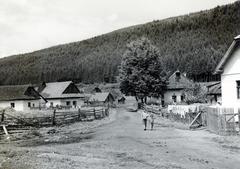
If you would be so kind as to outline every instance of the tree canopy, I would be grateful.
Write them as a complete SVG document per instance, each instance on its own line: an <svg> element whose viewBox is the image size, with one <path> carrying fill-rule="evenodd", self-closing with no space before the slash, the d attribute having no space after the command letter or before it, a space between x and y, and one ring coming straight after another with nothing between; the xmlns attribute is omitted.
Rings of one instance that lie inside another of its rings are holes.
<svg viewBox="0 0 240 169"><path fill-rule="evenodd" d="M120 86L120 90L125 94L134 96L138 99L142 99L142 102L149 96L159 97L163 92L166 86L166 74L163 69L162 63L162 59L159 52L157 48L151 44L149 40L145 38L141 38L128 44L121 63L120 70L120 79L121 81Z"/></svg>

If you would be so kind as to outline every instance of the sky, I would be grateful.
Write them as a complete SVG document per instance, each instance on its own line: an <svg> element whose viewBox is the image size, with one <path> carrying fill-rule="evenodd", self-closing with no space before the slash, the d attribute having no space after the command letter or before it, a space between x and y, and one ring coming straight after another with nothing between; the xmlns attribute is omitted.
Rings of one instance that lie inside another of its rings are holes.
<svg viewBox="0 0 240 169"><path fill-rule="evenodd" d="M234 2L237 0L0 0L0 57L3 57L15 54L25 53L60 44L83 40L118 29L155 20L160 20L166 18L190 13L213 8L217 6Z"/></svg>

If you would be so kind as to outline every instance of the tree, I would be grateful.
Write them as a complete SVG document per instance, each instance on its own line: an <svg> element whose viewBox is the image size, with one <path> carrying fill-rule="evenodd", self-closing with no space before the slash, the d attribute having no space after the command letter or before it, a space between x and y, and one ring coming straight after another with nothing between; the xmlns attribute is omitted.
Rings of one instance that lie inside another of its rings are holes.
<svg viewBox="0 0 240 169"><path fill-rule="evenodd" d="M185 89L185 100L187 104L200 103L206 103L207 101L207 91L202 88L199 84L195 84L192 88Z"/></svg>
<svg viewBox="0 0 240 169"><path fill-rule="evenodd" d="M119 72L120 72L120 90L125 94L135 96L138 101L139 98L142 102L146 102L146 99L148 96L157 97L161 96L166 86L166 74L163 70L162 62L157 48L151 44L149 40L145 38L142 38L135 41L129 43L125 52L123 56Z"/></svg>

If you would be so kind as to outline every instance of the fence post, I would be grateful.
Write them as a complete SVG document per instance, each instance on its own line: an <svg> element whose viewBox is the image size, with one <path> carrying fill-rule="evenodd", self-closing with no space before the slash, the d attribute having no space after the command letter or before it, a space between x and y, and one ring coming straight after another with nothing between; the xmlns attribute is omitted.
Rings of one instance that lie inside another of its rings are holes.
<svg viewBox="0 0 240 169"><path fill-rule="evenodd" d="M95 120L96 118L97 120L95 108L93 110Z"/></svg>
<svg viewBox="0 0 240 169"><path fill-rule="evenodd" d="M56 123L55 119L56 113L56 109L54 109L52 119L52 125L55 125Z"/></svg>
<svg viewBox="0 0 240 169"><path fill-rule="evenodd" d="M79 107L78 112L78 121L82 120L81 119L81 111Z"/></svg>
<svg viewBox="0 0 240 169"><path fill-rule="evenodd" d="M1 116L1 122L5 121L4 120L5 109L4 111L3 109Z"/></svg>
<svg viewBox="0 0 240 169"><path fill-rule="evenodd" d="M238 132L240 133L240 109L238 109L238 118L239 130Z"/></svg>
<svg viewBox="0 0 240 169"><path fill-rule="evenodd" d="M109 116L109 108L106 109L107 116Z"/></svg>

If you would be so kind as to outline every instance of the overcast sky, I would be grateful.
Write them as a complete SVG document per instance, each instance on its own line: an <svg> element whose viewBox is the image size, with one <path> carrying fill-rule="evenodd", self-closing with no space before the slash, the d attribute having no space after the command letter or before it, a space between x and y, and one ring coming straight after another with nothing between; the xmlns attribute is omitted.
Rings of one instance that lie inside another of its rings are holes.
<svg viewBox="0 0 240 169"><path fill-rule="evenodd" d="M28 52L59 44L82 40L128 26L134 25L170 17L212 8L216 6L230 3L236 0L0 0L0 57L16 54Z"/></svg>

